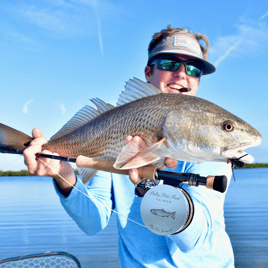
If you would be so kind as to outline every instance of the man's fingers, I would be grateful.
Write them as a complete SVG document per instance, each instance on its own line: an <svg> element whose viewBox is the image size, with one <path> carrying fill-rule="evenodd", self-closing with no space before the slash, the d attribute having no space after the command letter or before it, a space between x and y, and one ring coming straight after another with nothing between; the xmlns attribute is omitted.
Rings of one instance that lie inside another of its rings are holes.
<svg viewBox="0 0 268 268"><path fill-rule="evenodd" d="M127 136L126 139L127 144L128 143L132 141L133 137L131 136Z"/></svg>
<svg viewBox="0 0 268 268"><path fill-rule="evenodd" d="M46 150L42 151L42 145L46 143L47 143L47 141L43 135L42 131L38 128L34 128L32 132L33 139L29 146L23 152L25 160L24 161L25 163L28 167L28 171L32 174L36 174L40 176L52 176L59 173L60 171L61 166L60 165L60 161L56 160L52 160L47 158L41 158L37 159L36 156L37 153L52 154L50 151ZM54 155L59 155L55 153Z"/></svg>
<svg viewBox="0 0 268 268"><path fill-rule="evenodd" d="M30 146L40 146L40 149L42 145L48 142L47 141L43 136L36 138L31 141Z"/></svg>
<svg viewBox="0 0 268 268"><path fill-rule="evenodd" d="M145 145L145 143L141 137L139 136L127 136L126 139L127 144L128 143L132 141L138 144L140 143L144 143Z"/></svg>
<svg viewBox="0 0 268 268"><path fill-rule="evenodd" d="M52 176L58 173L60 168L60 161L58 160L51 159L41 157L43 158L38 159L38 166L37 175L42 176ZM51 152L46 150L42 151L43 154L51 154ZM58 154L56 153L52 154L58 156Z"/></svg>
<svg viewBox="0 0 268 268"><path fill-rule="evenodd" d="M134 142L137 143L143 142L142 138L138 136L134 136L133 139Z"/></svg>
<svg viewBox="0 0 268 268"><path fill-rule="evenodd" d="M144 150L148 147L141 137L137 136L127 136L126 138L126 142L128 143L133 142L137 144L138 144L139 148L140 151ZM129 176L132 183L137 184L141 181L141 178L139 177L139 173L137 168L134 168L129 171ZM177 166L177 162L175 159L169 158L165 158L165 160L164 165L168 167L169 168L174 168ZM163 166L159 169L163 170L164 168L164 166Z"/></svg>
<svg viewBox="0 0 268 268"><path fill-rule="evenodd" d="M141 137L137 136L127 136L126 141L128 143L133 142L137 145L139 146L134 148L138 148L138 152L139 150L140 152L148 148L148 146Z"/></svg>
<svg viewBox="0 0 268 268"><path fill-rule="evenodd" d="M25 160L24 161L25 163L28 167L28 171L32 174L34 174L37 170L38 167L35 154L40 152L41 151L41 147L39 146L29 146L28 148L23 151L24 156Z"/></svg>
<svg viewBox="0 0 268 268"><path fill-rule="evenodd" d="M49 173L50 173L52 177L53 176L56 175L60 172L61 164L60 160L51 159L49 163L49 167L47 167L48 174ZM56 153L54 153L51 155L58 156L60 155ZM46 151L43 152L46 153ZM52 153L50 152L49 152L50 154Z"/></svg>
<svg viewBox="0 0 268 268"><path fill-rule="evenodd" d="M129 172L129 177L133 184L137 185L140 181L139 173L137 168L132 168L134 169L130 169Z"/></svg>
<svg viewBox="0 0 268 268"><path fill-rule="evenodd" d="M165 166L167 166L169 168L175 168L177 165L177 160L170 158L165 158L165 163L164 161Z"/></svg>
<svg viewBox="0 0 268 268"><path fill-rule="evenodd" d="M43 134L41 130L37 128L34 128L32 131L32 135L34 139L38 138L43 137Z"/></svg>
<svg viewBox="0 0 268 268"><path fill-rule="evenodd" d="M36 128L35 127L32 131L33 140L32 141L30 144L30 146L39 145L41 146L42 145L45 143L47 143L47 141L43 135L42 131L40 129Z"/></svg>

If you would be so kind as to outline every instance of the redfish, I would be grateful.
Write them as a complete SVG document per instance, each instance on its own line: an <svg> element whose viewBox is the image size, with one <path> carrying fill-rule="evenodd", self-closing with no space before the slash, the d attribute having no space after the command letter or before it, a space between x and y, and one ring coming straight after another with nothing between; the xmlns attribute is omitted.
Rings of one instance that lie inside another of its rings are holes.
<svg viewBox="0 0 268 268"><path fill-rule="evenodd" d="M165 94L153 86L135 78L126 83L125 90L121 93L116 107L99 99L91 99L97 108L95 109L90 106L85 106L57 133L42 147L63 157L76 158L80 155L98 159L115 161L114 167L118 169L127 169L144 166L149 164L158 165L163 162L165 157L169 157L179 160L194 162L213 161L225 162L229 159L238 159L245 163L252 163L255 159L250 155L245 153L244 149L259 145L262 139L260 133L246 122L220 107L206 100L192 96L180 94ZM0 123L0 148L12 148L18 150L25 150L33 138ZM139 136L144 140L148 147L144 148L135 147L132 142L126 145L125 138L130 135Z"/></svg>

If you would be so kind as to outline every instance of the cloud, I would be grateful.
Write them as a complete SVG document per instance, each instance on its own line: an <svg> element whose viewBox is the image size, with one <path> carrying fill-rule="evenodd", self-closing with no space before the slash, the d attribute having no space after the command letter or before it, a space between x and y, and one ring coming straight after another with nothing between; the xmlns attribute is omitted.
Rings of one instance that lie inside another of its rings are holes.
<svg viewBox="0 0 268 268"><path fill-rule="evenodd" d="M98 36L100 48L101 53L103 56L103 44L102 40L101 25L101 21L98 13L97 6L95 3L93 7L94 7L94 9L96 18L98 29Z"/></svg>
<svg viewBox="0 0 268 268"><path fill-rule="evenodd" d="M259 20L263 20L267 15L268 17L268 10L266 13L259 18Z"/></svg>
<svg viewBox="0 0 268 268"><path fill-rule="evenodd" d="M22 110L23 113L28 114L28 107L31 102L33 102L34 98L30 99L32 100L27 101L24 105L24 106Z"/></svg>
<svg viewBox="0 0 268 268"><path fill-rule="evenodd" d="M13 37L15 39L20 42L33 43L35 42L30 38L20 33L16 32L8 32L9 36Z"/></svg>
<svg viewBox="0 0 268 268"><path fill-rule="evenodd" d="M60 106L63 116L65 114L66 110L64 103L61 103Z"/></svg>
<svg viewBox="0 0 268 268"><path fill-rule="evenodd" d="M219 37L214 43L213 47L211 47L210 54L215 59L215 65L218 66L226 59L230 56L253 55L261 52L263 47L267 48L268 34L268 29L267 24L259 19L255 20L251 20L240 18L240 22L235 25L236 30L236 34L224 36ZM263 18L268 15L268 11L267 13L259 18Z"/></svg>
<svg viewBox="0 0 268 268"><path fill-rule="evenodd" d="M11 6L13 13L15 8L17 14L43 29L55 32L69 33L82 32L83 34L91 32L96 32L96 24L101 25L99 20L117 16L120 12L118 6L106 0L71 0L67 2L66 0L40 0L31 4L22 4L19 6Z"/></svg>
<svg viewBox="0 0 268 268"><path fill-rule="evenodd" d="M9 11L12 15L25 20L41 29L46 31L58 37L89 36L97 36L101 53L103 54L103 44L102 23L110 20L110 18L117 18L123 15L118 3L116 4L108 0L41 0L29 4L27 3L13 5L11 1L9 5Z"/></svg>
<svg viewBox="0 0 268 268"><path fill-rule="evenodd" d="M218 65L228 57L230 53L238 47L242 40L241 39L237 41L234 45L230 46L224 54L218 58L216 62L214 64L217 68L218 66Z"/></svg>
<svg viewBox="0 0 268 268"><path fill-rule="evenodd" d="M69 33L74 31L74 27L76 23L77 19L74 19L74 15L72 15L65 9L56 8L50 7L43 8L35 6L29 5L24 5L19 8L19 13L23 16L30 22L36 25L40 28L55 32L58 32ZM73 25L72 23L73 20Z"/></svg>

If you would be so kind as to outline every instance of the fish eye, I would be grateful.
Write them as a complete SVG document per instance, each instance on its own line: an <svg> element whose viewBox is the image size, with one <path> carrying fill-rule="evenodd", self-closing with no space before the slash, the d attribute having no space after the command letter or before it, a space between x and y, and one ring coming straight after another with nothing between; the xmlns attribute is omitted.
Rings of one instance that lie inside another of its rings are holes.
<svg viewBox="0 0 268 268"><path fill-rule="evenodd" d="M233 123L233 122L226 120L228 121L224 121L222 127L224 128L222 129L228 132L232 132L235 128L234 124Z"/></svg>

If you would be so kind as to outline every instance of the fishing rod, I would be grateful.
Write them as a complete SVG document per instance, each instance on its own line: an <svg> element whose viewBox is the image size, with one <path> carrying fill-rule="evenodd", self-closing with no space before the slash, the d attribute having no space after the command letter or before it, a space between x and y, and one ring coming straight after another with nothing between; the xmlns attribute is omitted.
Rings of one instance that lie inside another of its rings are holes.
<svg viewBox="0 0 268 268"><path fill-rule="evenodd" d="M213 189L222 193L225 192L227 185L227 180L226 176L210 176L204 177L197 174L189 173L178 173L166 171L163 171L153 166L146 166L138 169L139 173L139 177L144 178L155 181L159 181L162 180L164 184L172 185L173 186L178 187L181 183L192 186L197 186L202 185L209 189ZM130 170L120 170L113 167L114 161L94 159L87 157L81 155L76 158L68 158L60 156L45 154L37 153L36 156L38 158L42 158L41 157L76 163L77 167L82 168L90 168L114 173L128 175ZM14 149L0 147L0 152L3 153L19 154L23 154L23 151Z"/></svg>
<svg viewBox="0 0 268 268"><path fill-rule="evenodd" d="M60 156L45 154L38 153L37 152L36 157L41 157L53 159L63 161L69 162L76 163L76 159L74 158L68 158ZM16 154L23 155L23 151L9 148L1 147L0 145L0 152L3 153Z"/></svg>

